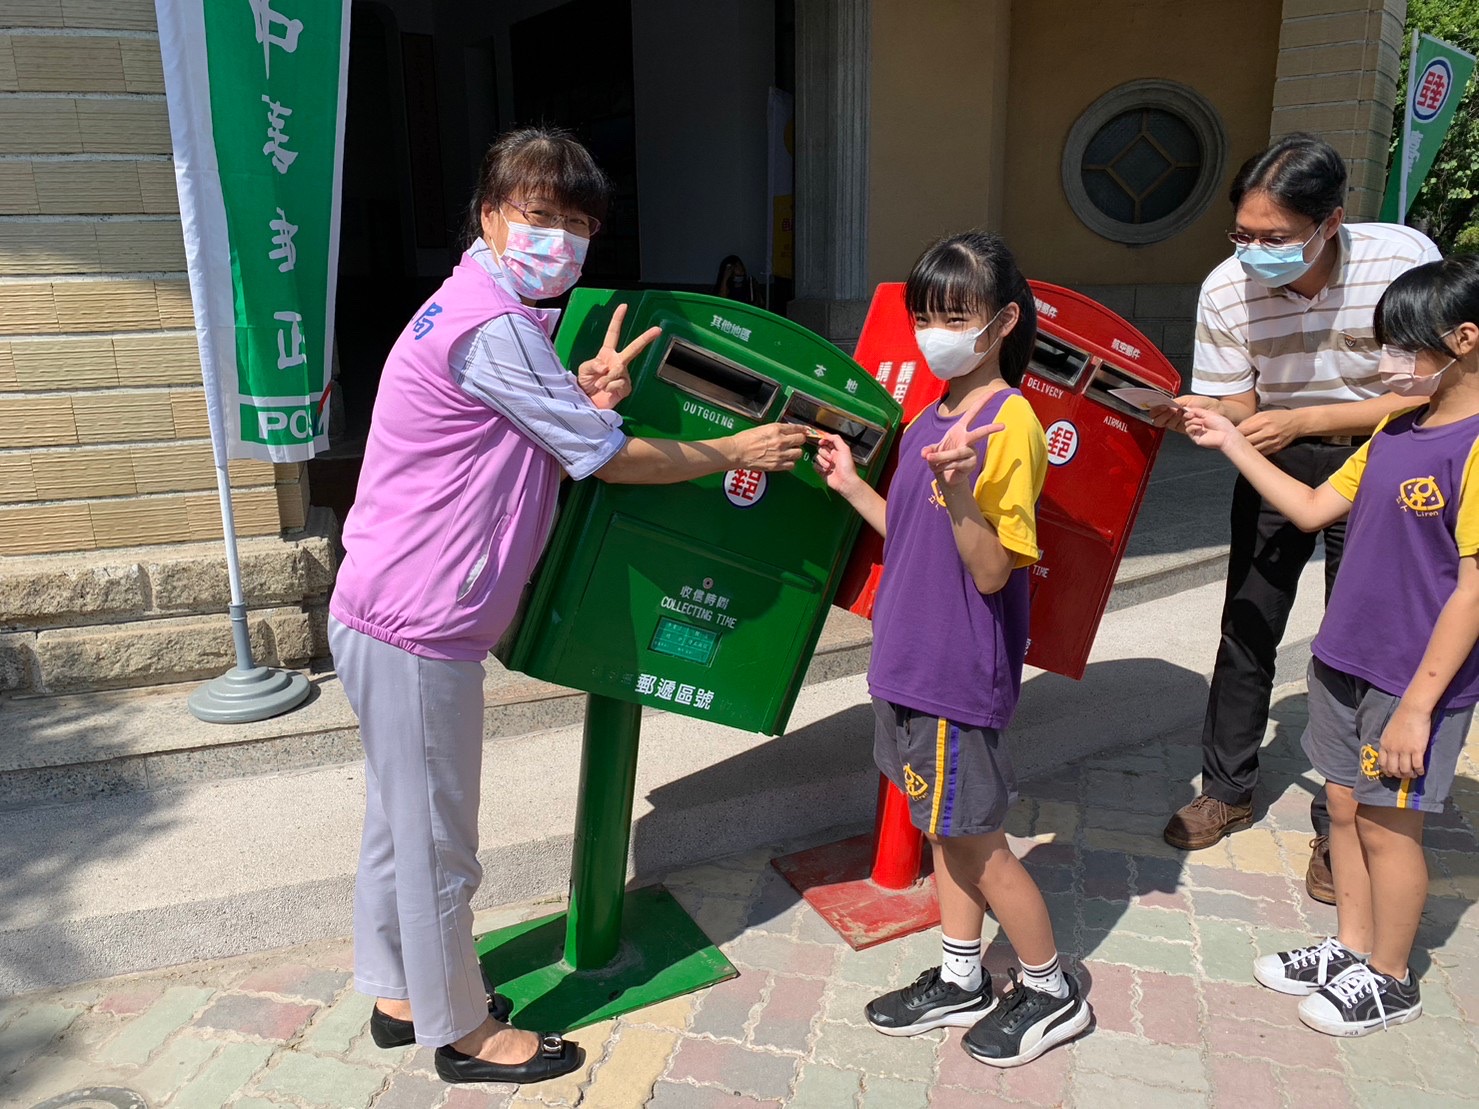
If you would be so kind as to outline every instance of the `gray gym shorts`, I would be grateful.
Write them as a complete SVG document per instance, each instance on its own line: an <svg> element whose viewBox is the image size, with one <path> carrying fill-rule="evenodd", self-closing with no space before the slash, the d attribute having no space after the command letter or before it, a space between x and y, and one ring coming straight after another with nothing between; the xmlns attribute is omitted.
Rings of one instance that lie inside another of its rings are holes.
<svg viewBox="0 0 1479 1109"><path fill-rule="evenodd" d="M999 730L965 725L895 705L875 696L873 703L877 720L874 753L878 768L908 797L912 824L924 832L944 837L987 834L1001 829L1011 806L1018 800L1014 768Z"/></svg>
<svg viewBox="0 0 1479 1109"><path fill-rule="evenodd" d="M1442 711L1435 718L1424 763L1424 775L1412 779L1381 776L1377 761L1381 736L1401 698L1373 687L1370 683L1312 658L1308 670L1308 722L1301 744L1313 767L1329 781L1352 789L1357 803L1375 806L1410 809L1428 813L1441 813L1449 794L1474 711L1473 706Z"/></svg>

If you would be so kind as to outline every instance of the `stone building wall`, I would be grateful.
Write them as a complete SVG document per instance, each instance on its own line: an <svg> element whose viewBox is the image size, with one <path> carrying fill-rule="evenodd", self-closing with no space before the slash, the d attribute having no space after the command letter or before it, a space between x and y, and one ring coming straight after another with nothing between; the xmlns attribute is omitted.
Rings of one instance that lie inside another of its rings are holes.
<svg viewBox="0 0 1479 1109"><path fill-rule="evenodd" d="M200 588L172 596L160 578L139 568L171 561L159 548L180 545L174 555L224 583L224 546L178 209L154 7L151 0L6 0L0 7L0 638L0 691L87 685L81 675L48 685L35 647L53 632L75 640L88 625L108 630L116 641L97 650L95 686L169 680L215 666L214 661L175 665L168 649L197 635L171 639L160 625L123 649L142 621L199 619L210 646L199 659L230 658L230 635L222 597ZM238 536L261 537L257 559L276 568L260 576L282 585L303 556L309 492L304 466L235 461L230 468ZM296 596L275 587L249 604L296 603L303 618L322 602L329 583L315 579ZM265 639L266 657L304 660L327 649L314 641L280 653ZM160 656L115 666L101 657L152 651Z"/></svg>

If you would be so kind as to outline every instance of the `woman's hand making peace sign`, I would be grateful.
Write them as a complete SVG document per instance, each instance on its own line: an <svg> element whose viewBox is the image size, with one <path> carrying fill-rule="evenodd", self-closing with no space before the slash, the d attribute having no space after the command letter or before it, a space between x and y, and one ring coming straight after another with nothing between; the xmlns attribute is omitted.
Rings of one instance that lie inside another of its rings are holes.
<svg viewBox="0 0 1479 1109"><path fill-rule="evenodd" d="M577 371L577 379L581 388L598 408L611 409L632 392L629 363L662 332L660 327L651 327L620 351L616 348L627 307L625 303L617 305L610 322L602 345L596 355L582 363Z"/></svg>

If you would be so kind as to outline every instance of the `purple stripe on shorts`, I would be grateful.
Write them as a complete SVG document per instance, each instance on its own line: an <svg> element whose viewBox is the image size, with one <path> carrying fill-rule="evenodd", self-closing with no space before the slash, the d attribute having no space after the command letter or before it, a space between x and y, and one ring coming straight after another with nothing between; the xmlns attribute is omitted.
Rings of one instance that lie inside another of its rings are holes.
<svg viewBox="0 0 1479 1109"><path fill-rule="evenodd" d="M948 773L946 779L946 795L940 834L948 837L951 833L953 802L955 797L958 768L959 742L959 729L952 721L948 726Z"/></svg>

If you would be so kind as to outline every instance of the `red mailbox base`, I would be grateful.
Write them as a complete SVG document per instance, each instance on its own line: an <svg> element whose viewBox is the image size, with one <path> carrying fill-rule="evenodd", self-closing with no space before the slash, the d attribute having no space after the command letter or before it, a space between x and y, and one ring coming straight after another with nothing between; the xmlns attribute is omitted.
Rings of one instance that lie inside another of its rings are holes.
<svg viewBox="0 0 1479 1109"><path fill-rule="evenodd" d="M863 835L774 859L772 864L854 951L937 926L940 920L937 895L932 877L925 876L901 891L878 886L869 876L874 854L873 834Z"/></svg>
<svg viewBox="0 0 1479 1109"><path fill-rule="evenodd" d="M881 774L874 832L773 859L772 864L854 950L864 949L891 939L932 928L940 922L936 887L930 876L930 855L923 850L923 836L909 820L907 799Z"/></svg>

